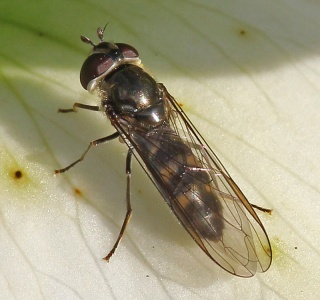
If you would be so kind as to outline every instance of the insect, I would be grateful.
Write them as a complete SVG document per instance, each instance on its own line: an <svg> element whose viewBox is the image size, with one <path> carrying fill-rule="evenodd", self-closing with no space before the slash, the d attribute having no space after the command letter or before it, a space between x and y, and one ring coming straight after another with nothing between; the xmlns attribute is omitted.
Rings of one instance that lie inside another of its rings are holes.
<svg viewBox="0 0 320 300"><path fill-rule="evenodd" d="M56 174L65 172L83 159L91 148L119 137L127 144L126 170L127 178L126 199L127 211L118 237L112 249L105 258L108 262L115 251L123 235L131 216L130 191L131 163L132 155L137 159L177 218L201 249L206 253L208 257L229 273L243 277L253 276L257 272L264 272L269 268L272 258L271 246L265 230L253 207L260 208L250 204L217 157L173 97L169 93L163 84L156 82L142 67L138 52L134 47L123 43L113 43L104 41L104 29L97 28L99 43L95 44L87 37L81 36L81 40L94 48L83 64L80 74L82 87L90 92L96 92L101 100L99 107L79 103L75 103L71 109L58 109L61 113L75 112L80 109L104 112L116 130L114 134L90 142L88 147L80 158L65 168L55 171Z"/></svg>

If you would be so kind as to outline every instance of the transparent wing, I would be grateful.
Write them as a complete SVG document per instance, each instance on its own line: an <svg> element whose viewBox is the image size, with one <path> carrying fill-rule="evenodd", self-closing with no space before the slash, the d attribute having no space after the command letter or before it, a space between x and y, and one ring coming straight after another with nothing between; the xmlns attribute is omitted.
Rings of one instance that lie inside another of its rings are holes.
<svg viewBox="0 0 320 300"><path fill-rule="evenodd" d="M136 157L181 223L204 252L213 260L225 270L235 275L245 277L253 276L256 272L264 272L269 268L272 256L269 240L264 227L250 204L211 149L204 140L174 99L167 91L163 85L159 84L168 105L170 117L167 124L147 132L133 126L129 129L123 126L119 119L113 119L112 123L122 135L129 147L133 147L136 151Z"/></svg>

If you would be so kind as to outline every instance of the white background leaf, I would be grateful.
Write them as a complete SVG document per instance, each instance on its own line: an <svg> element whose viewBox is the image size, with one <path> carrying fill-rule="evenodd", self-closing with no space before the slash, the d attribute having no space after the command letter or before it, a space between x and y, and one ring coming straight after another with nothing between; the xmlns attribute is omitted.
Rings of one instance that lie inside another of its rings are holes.
<svg viewBox="0 0 320 300"><path fill-rule="evenodd" d="M320 3L315 1L181 1L2 1L0 5L1 38L0 61L0 160L0 299L208 299L319 299L320 257L319 213L320 150L320 98L319 94L320 70ZM102 260L115 241L125 213L125 146L115 141L91 150L84 162L62 175L53 177L53 170L65 166L79 157L91 140L105 136L114 131L105 117L97 113L84 111L69 115L56 114L59 107L69 108L75 101L96 105L97 98L88 94L79 83L79 70L90 49L78 39L81 33L96 41L95 29L108 23L106 39L127 43L136 47L147 70L173 94L216 152L251 202L274 210L271 217L258 212L272 241L274 260L269 271L249 279L237 278L226 273L208 259L184 231L139 166L134 163L132 193L133 217L122 242L109 264Z"/></svg>

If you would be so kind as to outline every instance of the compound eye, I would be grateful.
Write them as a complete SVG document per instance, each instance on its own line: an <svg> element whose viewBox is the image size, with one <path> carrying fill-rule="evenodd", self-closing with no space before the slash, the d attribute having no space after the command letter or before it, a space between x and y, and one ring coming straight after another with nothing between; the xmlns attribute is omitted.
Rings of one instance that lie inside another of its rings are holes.
<svg viewBox="0 0 320 300"><path fill-rule="evenodd" d="M139 56L139 54L137 50L133 47L127 44L123 43L116 43L117 47L119 48L121 52L125 59L126 58L138 58Z"/></svg>
<svg viewBox="0 0 320 300"><path fill-rule="evenodd" d="M114 63L113 59L108 55L101 53L93 53L86 59L82 66L80 74L80 82L84 89L87 89L89 82L101 75L111 67Z"/></svg>

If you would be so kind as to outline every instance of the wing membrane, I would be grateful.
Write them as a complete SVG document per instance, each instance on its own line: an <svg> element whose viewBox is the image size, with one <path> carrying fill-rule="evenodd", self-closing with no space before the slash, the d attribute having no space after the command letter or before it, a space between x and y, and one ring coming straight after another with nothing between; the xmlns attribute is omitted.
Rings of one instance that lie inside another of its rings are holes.
<svg viewBox="0 0 320 300"><path fill-rule="evenodd" d="M253 276L256 271L263 272L269 268L271 261L271 249L268 237L262 224L249 202L237 186L214 153L204 140L174 99L167 91L163 85L159 84L168 107L170 117L167 123L160 127L146 132L133 127L129 128L125 126L116 118L112 119L112 123L122 135L129 147L133 147L137 153L136 157L179 220L195 241L208 256L227 271L235 275L245 277Z"/></svg>

